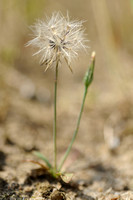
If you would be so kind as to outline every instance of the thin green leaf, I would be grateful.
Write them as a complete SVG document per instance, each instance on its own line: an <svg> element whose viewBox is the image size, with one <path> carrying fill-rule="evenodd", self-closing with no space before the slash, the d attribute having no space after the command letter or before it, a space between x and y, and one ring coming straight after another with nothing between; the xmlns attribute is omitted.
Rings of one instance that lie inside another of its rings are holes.
<svg viewBox="0 0 133 200"><path fill-rule="evenodd" d="M52 166L48 160L44 155L37 151L34 151L33 154L38 157L45 162L45 163L49 168L50 170L52 167Z"/></svg>

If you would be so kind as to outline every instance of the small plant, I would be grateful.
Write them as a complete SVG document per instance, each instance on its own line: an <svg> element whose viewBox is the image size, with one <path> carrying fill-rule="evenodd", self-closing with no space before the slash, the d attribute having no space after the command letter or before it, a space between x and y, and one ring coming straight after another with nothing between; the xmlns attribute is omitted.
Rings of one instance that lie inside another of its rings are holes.
<svg viewBox="0 0 133 200"><path fill-rule="evenodd" d="M33 32L33 39L28 42L27 46L31 45L34 47L38 48L38 51L32 55L38 55L41 57L40 62L41 65L45 64L46 68L45 71L51 67L55 67L55 71L54 94L54 113L53 132L54 154L54 167L46 157L39 152L34 152L34 154L44 161L50 173L55 177L61 176L63 180L67 181L72 174L66 175L61 172L63 165L67 158L71 150L73 144L76 138L78 131L83 110L86 97L88 89L93 79L93 75L95 62L95 52L92 53L91 62L84 79L85 90L84 92L83 99L79 115L77 123L76 128L71 141L59 165L57 165L57 142L56 144L57 138L57 124L56 120L57 116L57 108L56 104L57 100L57 95L58 73L58 69L60 64L61 66L61 61L64 60L71 71L72 72L71 64L72 60L78 56L79 50L88 48L89 47L86 45L87 41L84 37L83 21L70 21L69 16L65 17L59 12L53 14L51 18L47 18L46 22L38 20L31 28ZM33 163L38 163L37 161Z"/></svg>

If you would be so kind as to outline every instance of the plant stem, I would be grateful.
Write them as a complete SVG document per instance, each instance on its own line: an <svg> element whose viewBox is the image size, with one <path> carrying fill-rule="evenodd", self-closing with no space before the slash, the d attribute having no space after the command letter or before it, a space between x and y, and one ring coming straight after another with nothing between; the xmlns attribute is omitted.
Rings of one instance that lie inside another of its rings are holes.
<svg viewBox="0 0 133 200"><path fill-rule="evenodd" d="M83 98L81 107L78 119L75 131L73 135L73 137L68 147L62 160L59 167L59 173L62 167L70 152L73 144L76 138L79 128L81 118L83 110L86 97L87 93L87 87L85 87L84 95Z"/></svg>
<svg viewBox="0 0 133 200"><path fill-rule="evenodd" d="M56 143L57 138L56 134L57 130L57 122L56 124L57 120L56 117L57 119L57 113L56 109L57 105L56 106L57 102L56 104L57 100L57 87L58 73L58 62L57 60L55 74L55 78L54 93L54 121L53 125L54 123L53 129L53 133L54 147L54 163L55 173L57 170L57 141Z"/></svg>
<svg viewBox="0 0 133 200"><path fill-rule="evenodd" d="M95 63L95 59L96 53L94 52L92 52L91 58L91 62L87 71L84 78L84 82L85 88L83 98L81 107L77 123L76 128L71 141L67 149L61 162L58 169L59 173L61 171L62 167L70 152L73 144L76 138L79 128L81 118L84 106L87 93L88 89L88 88L92 82L93 80L93 76Z"/></svg>

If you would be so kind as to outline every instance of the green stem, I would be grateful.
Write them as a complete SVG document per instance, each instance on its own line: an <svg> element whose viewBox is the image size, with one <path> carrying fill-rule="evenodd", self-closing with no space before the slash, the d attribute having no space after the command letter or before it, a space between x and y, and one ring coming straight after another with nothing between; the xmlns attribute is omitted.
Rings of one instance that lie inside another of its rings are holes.
<svg viewBox="0 0 133 200"><path fill-rule="evenodd" d="M56 143L57 138L56 134L57 130L57 122L56 124L57 118L56 120L57 116L56 118L57 114L56 110L57 104L56 106L57 102L56 104L57 100L57 86L58 72L58 62L57 60L55 74L55 78L54 93L54 120L53 133L54 147L54 163L55 173L57 170L57 141Z"/></svg>
<svg viewBox="0 0 133 200"><path fill-rule="evenodd" d="M62 167L70 152L73 144L76 138L79 128L81 118L83 110L86 97L87 93L87 89L89 88L85 87L85 89L82 103L79 116L78 119L75 131L73 135L73 137L71 141L69 146L68 147L62 160L59 167L59 173L61 171Z"/></svg>

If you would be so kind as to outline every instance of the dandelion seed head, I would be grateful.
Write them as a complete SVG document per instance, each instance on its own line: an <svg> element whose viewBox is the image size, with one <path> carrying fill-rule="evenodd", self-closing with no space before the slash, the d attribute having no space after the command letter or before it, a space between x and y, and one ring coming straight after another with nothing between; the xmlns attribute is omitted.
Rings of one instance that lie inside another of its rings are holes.
<svg viewBox="0 0 133 200"><path fill-rule="evenodd" d="M85 40L85 31L83 27L83 21L79 21L75 20L76 21L70 21L69 16L64 17L60 12L58 12L53 14L51 18L46 17L48 18L44 21L39 20L32 26L31 27L33 34L33 39L28 42L27 46L31 45L36 48L39 49L32 55L39 55L40 57L40 65L45 64L47 69L51 66L52 66L54 62L60 61L64 59L71 70L70 65L73 59L77 57L78 55L79 50L85 49L89 47L85 44L87 44L87 40Z"/></svg>

